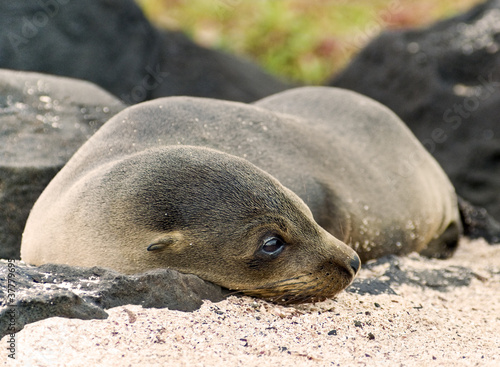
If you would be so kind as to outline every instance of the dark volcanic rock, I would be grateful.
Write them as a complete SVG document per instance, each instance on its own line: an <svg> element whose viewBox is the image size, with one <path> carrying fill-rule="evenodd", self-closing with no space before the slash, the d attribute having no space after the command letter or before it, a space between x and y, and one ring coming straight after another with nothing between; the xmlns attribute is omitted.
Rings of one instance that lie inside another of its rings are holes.
<svg viewBox="0 0 500 367"><path fill-rule="evenodd" d="M464 235L465 235L472 239L479 238L483 238L490 243L500 243L500 224L495 219L491 217L485 209L474 206L462 198L458 197L458 203L462 222L464 225Z"/></svg>
<svg viewBox="0 0 500 367"><path fill-rule="evenodd" d="M263 71L254 64L246 60L222 52L201 47L192 42L184 34L177 32L163 32L159 66L161 70L158 87L151 91L151 99L167 96L182 95L205 97L246 102L252 102L269 95L277 93L289 87Z"/></svg>
<svg viewBox="0 0 500 367"><path fill-rule="evenodd" d="M372 270L374 277L360 279L358 277L346 291L359 294L397 294L397 286L405 284L426 288L431 288L438 291L445 292L454 288L459 287L468 286L475 275L472 270L464 267L456 266L450 266L445 262L438 260L430 260L417 255L413 255L409 257L400 257L391 255L363 265L364 269ZM425 269L421 268L420 262L425 262Z"/></svg>
<svg viewBox="0 0 500 367"><path fill-rule="evenodd" d="M27 324L51 317L61 317L87 319L102 319L107 317L106 309L122 305L131 304L160 308L166 307L173 310L192 311L200 307L204 299L215 301L220 301L225 297L226 291L193 275L182 274L172 270L161 269L135 275L125 275L102 268L84 268L50 264L39 267L28 266L12 261L0 261L0 337L20 330Z"/></svg>
<svg viewBox="0 0 500 367"><path fill-rule="evenodd" d="M475 205L486 208L496 219L500 218L500 0L491 0L477 6L466 13L435 24L428 28L385 32L363 49L347 68L333 79L330 85L355 90L376 99L394 110L408 125L424 145L438 160L450 177L460 195Z"/></svg>
<svg viewBox="0 0 500 367"><path fill-rule="evenodd" d="M137 103L148 99L179 94L250 102L285 89L285 84L265 73L254 65L225 54L200 47L181 35L173 32L160 33L148 21L133 0L103 0L81 1L57 0L0 1L0 67L21 70L36 71L82 79L94 82L119 97L127 104Z"/></svg>
<svg viewBox="0 0 500 367"><path fill-rule="evenodd" d="M0 70L0 258L18 258L22 232L31 207L47 184L81 145L107 120L125 107L120 101L98 87L87 82L33 73Z"/></svg>

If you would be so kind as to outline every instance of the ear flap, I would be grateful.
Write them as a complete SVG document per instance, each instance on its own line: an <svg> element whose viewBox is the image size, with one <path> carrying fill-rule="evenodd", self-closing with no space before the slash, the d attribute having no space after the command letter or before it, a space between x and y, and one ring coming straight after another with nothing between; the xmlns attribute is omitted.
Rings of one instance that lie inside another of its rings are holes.
<svg viewBox="0 0 500 367"><path fill-rule="evenodd" d="M147 251L155 251L162 250L171 243L160 242L158 243L154 243L149 245L147 249Z"/></svg>
<svg viewBox="0 0 500 367"><path fill-rule="evenodd" d="M183 235L179 232L172 232L161 236L153 241L147 248L147 251L160 251L177 244L183 239Z"/></svg>

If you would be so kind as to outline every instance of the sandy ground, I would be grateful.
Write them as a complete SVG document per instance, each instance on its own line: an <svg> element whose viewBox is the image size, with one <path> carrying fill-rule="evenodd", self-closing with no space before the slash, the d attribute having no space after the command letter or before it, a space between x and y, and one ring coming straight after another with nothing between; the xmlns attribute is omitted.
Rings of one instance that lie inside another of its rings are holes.
<svg viewBox="0 0 500 367"><path fill-rule="evenodd" d="M1 339L0 358L6 365L27 366L303 366L500 366L500 246L490 246L482 241L463 241L456 255L445 263L449 266L461 266L473 269L476 275L469 286L456 287L447 292L403 284L395 288L397 295L359 295L343 291L336 299L320 303L285 307L246 297L231 297L219 303L206 302L198 311L190 313L160 309L147 309L131 305L110 309L108 320L82 320L54 318L28 325L16 337L16 361L7 357L6 338ZM413 256L422 268L431 267L434 261ZM360 277L381 277L376 269L361 271Z"/></svg>

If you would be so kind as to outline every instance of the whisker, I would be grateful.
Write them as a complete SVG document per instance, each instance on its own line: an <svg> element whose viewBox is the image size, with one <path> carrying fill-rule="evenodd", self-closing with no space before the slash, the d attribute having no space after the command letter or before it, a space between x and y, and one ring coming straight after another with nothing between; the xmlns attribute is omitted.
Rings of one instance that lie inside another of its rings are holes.
<svg viewBox="0 0 500 367"><path fill-rule="evenodd" d="M291 278L283 279L252 288L245 288L236 290L230 294L234 295L241 294L262 298L274 303L285 304L290 304L308 302L319 302L334 296L349 285L350 281L341 277L338 277L333 273L325 269L318 273L309 273L296 276Z"/></svg>
<svg viewBox="0 0 500 367"><path fill-rule="evenodd" d="M279 286L281 283L288 282L294 280L298 280L301 278L312 275L312 273L308 273L310 274L305 274L294 277L281 280L271 283L267 283L266 285L259 287L258 287L254 289L259 289L262 287L264 288L269 287ZM296 283L288 283L291 284L305 284L305 282L298 282Z"/></svg>

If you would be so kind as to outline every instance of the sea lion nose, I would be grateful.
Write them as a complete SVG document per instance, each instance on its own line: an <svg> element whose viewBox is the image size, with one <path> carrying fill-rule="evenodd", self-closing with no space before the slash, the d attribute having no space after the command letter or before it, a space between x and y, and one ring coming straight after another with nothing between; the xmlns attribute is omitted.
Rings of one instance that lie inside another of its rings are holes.
<svg viewBox="0 0 500 367"><path fill-rule="evenodd" d="M356 275L359 270L361 265L361 262L359 256L356 254L355 253L350 263L351 268L354 272Z"/></svg>

